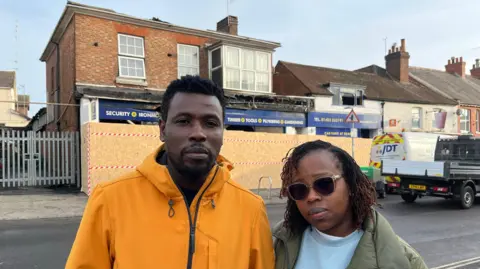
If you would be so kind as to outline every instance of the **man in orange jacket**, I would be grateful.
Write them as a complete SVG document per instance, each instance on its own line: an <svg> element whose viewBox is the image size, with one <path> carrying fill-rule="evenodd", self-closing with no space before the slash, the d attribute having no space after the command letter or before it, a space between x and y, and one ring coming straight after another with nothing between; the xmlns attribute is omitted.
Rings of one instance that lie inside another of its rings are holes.
<svg viewBox="0 0 480 269"><path fill-rule="evenodd" d="M152 154L134 171L114 180L101 183L95 188L90 197L66 266L67 269L87 268L92 269L185 269L274 269L274 256L270 228L263 200L232 180L230 173L233 166L219 154L223 141L225 106L224 91L209 80L188 76L171 83L164 94L160 124L160 136L164 144Z"/></svg>

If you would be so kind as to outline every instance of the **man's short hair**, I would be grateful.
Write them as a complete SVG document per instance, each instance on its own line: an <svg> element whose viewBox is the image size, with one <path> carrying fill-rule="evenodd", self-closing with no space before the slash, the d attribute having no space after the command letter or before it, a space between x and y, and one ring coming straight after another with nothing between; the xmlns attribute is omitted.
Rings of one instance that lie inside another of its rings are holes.
<svg viewBox="0 0 480 269"><path fill-rule="evenodd" d="M203 95L215 96L219 100L222 110L223 117L225 116L225 112L226 100L224 94L224 90L215 83L208 79L204 79L198 76L192 76L188 75L179 79L172 81L166 90L163 96L162 103L160 107L161 119L166 122L171 101L176 93L205 94Z"/></svg>

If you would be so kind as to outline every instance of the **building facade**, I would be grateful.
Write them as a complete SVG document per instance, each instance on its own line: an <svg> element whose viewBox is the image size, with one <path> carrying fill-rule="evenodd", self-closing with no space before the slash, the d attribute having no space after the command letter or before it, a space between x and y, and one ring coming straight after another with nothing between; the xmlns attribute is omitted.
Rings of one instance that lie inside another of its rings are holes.
<svg viewBox="0 0 480 269"><path fill-rule="evenodd" d="M470 71L471 75L466 75L466 62L464 62L463 57L457 58L453 57L448 60L444 71L420 67L409 67L410 76L420 83L443 95L456 101L457 105L454 111L449 112L449 115L453 115L455 123L454 131L463 134L469 134L475 136L480 136L480 86L479 61L477 60Z"/></svg>
<svg viewBox="0 0 480 269"><path fill-rule="evenodd" d="M16 71L0 71L0 100L4 101L0 105L0 126L5 127L18 128L27 126L30 120L28 116L30 101L28 95L19 95L17 91L16 82Z"/></svg>
<svg viewBox="0 0 480 269"><path fill-rule="evenodd" d="M309 98L299 98L276 96L272 91L272 55L280 43L238 36L238 18L229 16L218 22L216 31L201 30L183 27L162 21L158 18L146 19L136 18L107 9L82 5L69 2L62 15L41 58L46 64L47 90L47 101L62 104L47 109L48 119L48 129L67 130L78 130L80 125L89 121L97 121L118 123L151 124L157 122L156 112L164 91L170 82L185 75L198 75L205 78L210 78L225 89L228 105L226 123L228 127L253 131L264 128L270 131L277 132L290 126L297 127L306 118L298 119L298 112L303 111L314 104Z"/></svg>
<svg viewBox="0 0 480 269"><path fill-rule="evenodd" d="M380 133L410 131L452 133L457 133L456 108L457 103L451 99L410 78L408 72L408 63L410 56L406 50L404 39L401 47L392 48L386 58L386 69L373 65L354 71L343 70L321 67L304 65L279 61L275 69L274 82L274 89L276 94L310 96L315 98L315 111L308 112L307 119L307 127L314 128L314 133L323 135L338 136L350 136L366 138L371 138ZM357 115L360 122L354 124L346 122L346 118L352 108Z"/></svg>

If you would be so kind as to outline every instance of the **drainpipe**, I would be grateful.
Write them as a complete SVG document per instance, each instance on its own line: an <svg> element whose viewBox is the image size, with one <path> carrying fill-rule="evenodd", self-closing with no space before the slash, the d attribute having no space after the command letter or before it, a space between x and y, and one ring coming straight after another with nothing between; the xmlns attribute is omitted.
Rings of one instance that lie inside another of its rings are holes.
<svg viewBox="0 0 480 269"><path fill-rule="evenodd" d="M59 44L55 42L51 42L56 45L56 90L56 98L55 103L59 104L60 102L60 59ZM56 127L57 131L60 131L60 118L56 119ZM58 104L55 108L56 113L55 114L56 116L60 116L60 107Z"/></svg>
<svg viewBox="0 0 480 269"><path fill-rule="evenodd" d="M382 101L381 104L381 126L382 134L385 134L384 125L384 111L385 101Z"/></svg>

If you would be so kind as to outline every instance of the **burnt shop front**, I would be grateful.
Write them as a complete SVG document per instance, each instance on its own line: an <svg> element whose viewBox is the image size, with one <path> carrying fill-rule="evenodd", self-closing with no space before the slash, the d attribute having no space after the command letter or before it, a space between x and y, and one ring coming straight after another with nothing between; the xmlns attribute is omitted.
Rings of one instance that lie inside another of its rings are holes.
<svg viewBox="0 0 480 269"><path fill-rule="evenodd" d="M306 128L306 117L304 113L285 112L262 110L247 110L226 108L224 122L227 130L233 130L253 132L283 133L286 133L287 128Z"/></svg>
<svg viewBox="0 0 480 269"><path fill-rule="evenodd" d="M225 113L224 123L227 130L237 130L255 132L285 133L286 128L302 128L306 127L306 115L302 113L283 112L262 110L247 110L226 108ZM116 123L130 123L146 125L154 125L158 124L160 114L155 110L160 104L134 102L98 99L98 109L92 108L92 110L98 112L98 118L99 122Z"/></svg>
<svg viewBox="0 0 480 269"><path fill-rule="evenodd" d="M154 125L158 124L159 118L159 113L155 109L159 104L142 103L138 102L118 101L98 99L98 108L99 120L100 122L115 123L130 123L146 125Z"/></svg>
<svg viewBox="0 0 480 269"><path fill-rule="evenodd" d="M312 112L309 112L307 118L307 127L315 127L315 131L317 135L333 136L338 137L352 137L352 123L345 122L345 119L349 113ZM372 138L377 135L381 128L381 114L366 114L356 113L360 123L353 123L353 137L366 138Z"/></svg>

